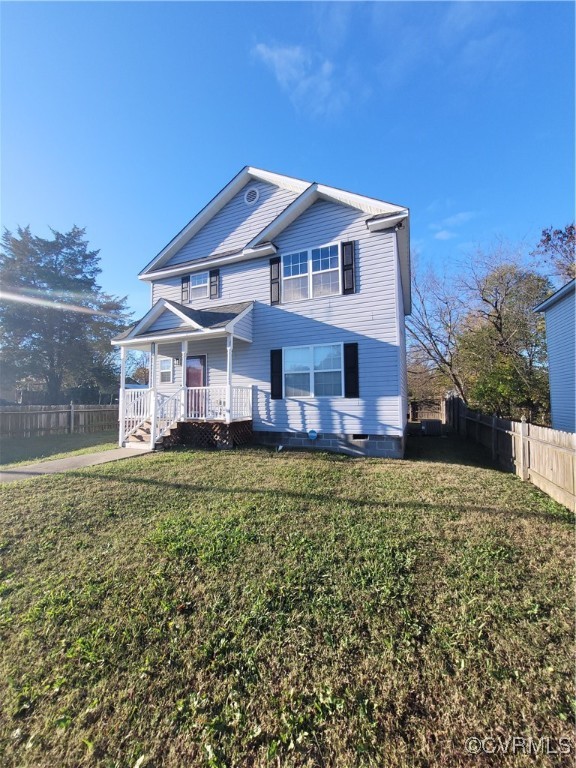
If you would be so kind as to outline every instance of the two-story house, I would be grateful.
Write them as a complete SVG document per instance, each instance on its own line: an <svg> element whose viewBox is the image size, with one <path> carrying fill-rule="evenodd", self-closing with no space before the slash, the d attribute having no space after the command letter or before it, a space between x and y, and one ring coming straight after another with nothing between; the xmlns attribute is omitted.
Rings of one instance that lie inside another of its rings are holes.
<svg viewBox="0 0 576 768"><path fill-rule="evenodd" d="M201 445L202 441L228 446L248 439L270 445L323 448L358 455L402 457L404 448L407 406L404 317L410 310L409 209L327 186L245 166L140 273L139 278L151 284L152 306L147 315L112 342L120 347L124 382L126 350L144 350L150 353L150 389L143 391L120 390L120 444L137 443L154 448L171 433Z"/></svg>

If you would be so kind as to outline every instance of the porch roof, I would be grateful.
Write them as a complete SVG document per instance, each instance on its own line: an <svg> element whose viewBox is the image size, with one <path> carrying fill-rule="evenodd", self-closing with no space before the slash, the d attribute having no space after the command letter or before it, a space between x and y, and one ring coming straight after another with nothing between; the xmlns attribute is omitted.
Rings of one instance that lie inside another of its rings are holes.
<svg viewBox="0 0 576 768"><path fill-rule="evenodd" d="M200 310L165 299L160 299L146 315L112 340L112 344L119 346L159 340L157 339L181 338L185 336L225 335L234 332L235 323L252 310L253 302L243 302ZM154 322L165 311L172 312L180 322L179 326L169 328L150 330Z"/></svg>

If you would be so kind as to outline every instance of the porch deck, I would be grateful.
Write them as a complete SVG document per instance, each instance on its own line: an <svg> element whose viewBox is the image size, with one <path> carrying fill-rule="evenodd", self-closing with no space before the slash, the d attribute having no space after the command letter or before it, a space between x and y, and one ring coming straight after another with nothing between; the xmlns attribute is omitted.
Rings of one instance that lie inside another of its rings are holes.
<svg viewBox="0 0 576 768"><path fill-rule="evenodd" d="M120 430L119 441L122 446L134 436L138 436L138 442L144 445L154 447L166 437L175 426L183 423L222 424L227 425L238 422L252 421L252 387L222 386L219 387L181 387L169 395L158 392L153 389L125 390L120 402Z"/></svg>

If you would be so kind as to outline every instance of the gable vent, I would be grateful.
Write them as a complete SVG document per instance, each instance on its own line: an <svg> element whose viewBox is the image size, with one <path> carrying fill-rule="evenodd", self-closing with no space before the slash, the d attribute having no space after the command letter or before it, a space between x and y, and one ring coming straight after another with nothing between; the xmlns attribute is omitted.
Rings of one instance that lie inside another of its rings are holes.
<svg viewBox="0 0 576 768"><path fill-rule="evenodd" d="M244 202L248 205L252 205L256 203L259 197L259 193L258 189L254 187L249 187L251 188L247 189L244 195Z"/></svg>

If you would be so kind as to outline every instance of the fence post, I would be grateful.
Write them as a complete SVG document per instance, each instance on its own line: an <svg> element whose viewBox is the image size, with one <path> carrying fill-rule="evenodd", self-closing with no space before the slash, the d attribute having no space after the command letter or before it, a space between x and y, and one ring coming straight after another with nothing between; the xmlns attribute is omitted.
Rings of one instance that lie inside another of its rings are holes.
<svg viewBox="0 0 576 768"><path fill-rule="evenodd" d="M69 432L71 435L74 431L74 404L72 400L70 403L69 428Z"/></svg>
<svg viewBox="0 0 576 768"><path fill-rule="evenodd" d="M491 444L492 460L496 461L498 457L498 442L497 435L498 437L497 424L497 418L496 414L492 414L492 425Z"/></svg>
<svg viewBox="0 0 576 768"><path fill-rule="evenodd" d="M528 454L527 425L525 417L522 416L520 424L520 430L519 475L521 480L525 481L529 479L528 464L527 460Z"/></svg>

